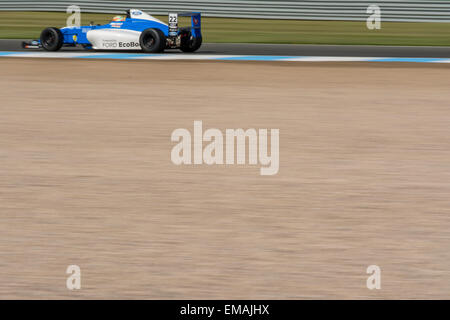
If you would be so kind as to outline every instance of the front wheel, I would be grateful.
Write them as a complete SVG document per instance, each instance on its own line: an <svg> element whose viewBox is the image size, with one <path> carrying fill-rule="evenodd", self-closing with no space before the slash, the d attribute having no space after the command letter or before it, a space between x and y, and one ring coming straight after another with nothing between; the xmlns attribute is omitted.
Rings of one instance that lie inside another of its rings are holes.
<svg viewBox="0 0 450 320"><path fill-rule="evenodd" d="M44 50L49 51L56 51L60 50L64 43L64 38L62 32L57 28L50 27L52 28L47 28L43 30L40 37L40 41L42 46Z"/></svg>
<svg viewBox="0 0 450 320"><path fill-rule="evenodd" d="M164 34L161 30L152 28L144 30L141 34L139 42L141 47L144 52L149 53L158 53L163 52L166 46L166 38Z"/></svg>

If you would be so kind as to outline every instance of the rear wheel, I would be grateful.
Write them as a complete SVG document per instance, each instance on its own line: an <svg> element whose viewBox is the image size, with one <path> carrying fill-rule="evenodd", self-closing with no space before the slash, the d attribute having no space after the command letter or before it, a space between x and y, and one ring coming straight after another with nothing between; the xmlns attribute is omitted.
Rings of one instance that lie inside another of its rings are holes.
<svg viewBox="0 0 450 320"><path fill-rule="evenodd" d="M158 53L163 52L166 46L166 38L163 32L159 29L155 29L151 28L152 29L147 29L142 32L140 38L140 45L143 51L149 53Z"/></svg>
<svg viewBox="0 0 450 320"><path fill-rule="evenodd" d="M184 52L194 52L198 50L201 47L202 43L202 37L194 37L191 31L191 28L183 28L180 30L181 38L181 45L180 49Z"/></svg>
<svg viewBox="0 0 450 320"><path fill-rule="evenodd" d="M40 37L40 41L42 46L44 50L49 51L56 51L60 50L63 45L64 41L64 38L62 33L59 29L51 27L52 28L47 28L43 30Z"/></svg>

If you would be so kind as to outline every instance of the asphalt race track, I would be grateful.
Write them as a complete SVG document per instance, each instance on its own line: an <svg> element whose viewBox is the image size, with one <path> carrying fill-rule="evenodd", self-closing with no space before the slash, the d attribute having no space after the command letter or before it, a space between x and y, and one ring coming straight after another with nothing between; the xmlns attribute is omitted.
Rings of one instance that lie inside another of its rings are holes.
<svg viewBox="0 0 450 320"><path fill-rule="evenodd" d="M205 43L198 52L204 54L241 55L278 55L301 56L338 56L379 57L406 57L415 58L419 57L436 58L450 58L450 47L426 47L390 46L356 46L350 45L346 46L328 45L301 45L279 44L233 44ZM24 51L21 46L22 40L0 40L0 51ZM63 51L85 51L81 48L64 48ZM179 51L167 51L168 53L173 52L180 52Z"/></svg>

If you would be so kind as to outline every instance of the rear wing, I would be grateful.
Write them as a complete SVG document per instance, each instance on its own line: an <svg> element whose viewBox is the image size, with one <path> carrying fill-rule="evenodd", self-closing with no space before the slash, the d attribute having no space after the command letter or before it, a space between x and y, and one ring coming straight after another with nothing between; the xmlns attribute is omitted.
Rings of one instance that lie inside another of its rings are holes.
<svg viewBox="0 0 450 320"><path fill-rule="evenodd" d="M186 12L182 13L169 13L169 36L177 35L178 31L178 17L191 17L191 32L194 37L201 37L201 13L199 12Z"/></svg>
<svg viewBox="0 0 450 320"><path fill-rule="evenodd" d="M178 16L183 17L191 17L191 25L192 29L201 29L201 13L199 12L189 12L187 13L182 13L178 14Z"/></svg>

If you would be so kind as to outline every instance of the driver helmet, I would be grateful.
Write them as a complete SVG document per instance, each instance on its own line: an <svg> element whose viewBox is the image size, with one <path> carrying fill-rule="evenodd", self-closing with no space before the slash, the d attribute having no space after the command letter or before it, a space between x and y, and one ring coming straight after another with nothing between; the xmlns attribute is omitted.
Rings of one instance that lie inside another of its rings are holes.
<svg viewBox="0 0 450 320"><path fill-rule="evenodd" d="M123 16L115 16L112 20L112 21L117 22L125 21L127 19Z"/></svg>

